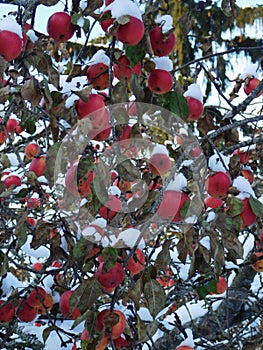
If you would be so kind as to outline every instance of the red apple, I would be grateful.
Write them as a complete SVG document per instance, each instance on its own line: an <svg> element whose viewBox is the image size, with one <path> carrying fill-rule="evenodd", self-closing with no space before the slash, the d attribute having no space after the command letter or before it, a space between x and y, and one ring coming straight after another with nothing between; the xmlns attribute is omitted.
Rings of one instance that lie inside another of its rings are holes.
<svg viewBox="0 0 263 350"><path fill-rule="evenodd" d="M231 184L231 181L227 173L221 172L217 172L213 174L208 176L205 183L206 190L210 196L215 197L226 197L228 193L229 188Z"/></svg>
<svg viewBox="0 0 263 350"><path fill-rule="evenodd" d="M174 33L169 34L167 38L166 39L165 34L162 33L162 27L160 26L153 28L149 31L149 35L151 43L152 48L155 56L166 56L170 54L174 48L176 43L176 39Z"/></svg>
<svg viewBox="0 0 263 350"><path fill-rule="evenodd" d="M130 62L126 55L123 54L123 55L118 58L117 62L113 65L114 71L114 75L117 79L121 80L122 79L126 79L127 82L129 82L132 76L132 73L139 75L141 71L141 62L137 62L135 66L131 67L130 64Z"/></svg>
<svg viewBox="0 0 263 350"><path fill-rule="evenodd" d="M252 171L248 169L241 169L241 172L242 176L246 178L249 182L251 185L254 181L254 175Z"/></svg>
<svg viewBox="0 0 263 350"><path fill-rule="evenodd" d="M156 153L152 155L149 160L149 169L153 175L161 176L165 174L169 171L171 167L171 163L170 159L168 155L163 153Z"/></svg>
<svg viewBox="0 0 263 350"><path fill-rule="evenodd" d="M124 43L128 46L133 46L139 43L143 37L145 29L144 27L144 23L139 19L132 16L130 16L130 21L124 25L120 25L120 26L116 32L116 37L120 42Z"/></svg>
<svg viewBox="0 0 263 350"><path fill-rule="evenodd" d="M99 210L99 215L105 219L107 219L111 220L116 214L122 210L122 202L117 196L113 195L109 194L111 195L108 195L108 199L104 204Z"/></svg>
<svg viewBox="0 0 263 350"><path fill-rule="evenodd" d="M14 303L8 302L6 303L6 301L7 300L0 300L0 324L7 323L8 323L13 320L15 313L15 306L12 304ZM5 303L7 304L3 305Z"/></svg>
<svg viewBox="0 0 263 350"><path fill-rule="evenodd" d="M13 185L16 187L21 185L22 183L20 177L16 175L9 175L5 178L4 183L5 187L8 188Z"/></svg>
<svg viewBox="0 0 263 350"><path fill-rule="evenodd" d="M35 209L36 208L40 207L41 203L41 199L40 198L32 197L30 198L26 198L26 204L27 208Z"/></svg>
<svg viewBox="0 0 263 350"><path fill-rule="evenodd" d="M30 293L26 301L31 307L37 307L41 305L46 295L46 292L44 288L40 287L35 287Z"/></svg>
<svg viewBox="0 0 263 350"><path fill-rule="evenodd" d="M46 169L46 157L44 156L38 156L40 157L33 158L30 164L29 169L31 171L35 173L37 177L42 176L44 173Z"/></svg>
<svg viewBox="0 0 263 350"><path fill-rule="evenodd" d="M22 44L23 46L22 38L17 34L13 32L11 32L7 30L4 30L0 31L0 55L2 55L7 61L11 61L16 58L18 57L22 50Z"/></svg>
<svg viewBox="0 0 263 350"><path fill-rule="evenodd" d="M76 307L72 310L71 310L69 302L69 300L72 295L74 291L72 290L68 290L61 295L59 302L59 307L60 311L63 315L65 318L73 320L80 316L81 314L78 308Z"/></svg>
<svg viewBox="0 0 263 350"><path fill-rule="evenodd" d="M246 95L249 95L257 86L260 82L261 81L257 78L254 77L250 79L245 83L244 87L244 91ZM261 96L263 92L263 90L262 90L258 93L257 97Z"/></svg>
<svg viewBox="0 0 263 350"><path fill-rule="evenodd" d="M56 12L49 17L47 25L47 31L50 37L54 39L55 42L60 43L65 42L71 38L74 34L74 27L72 23L71 22L71 16L68 14L64 12Z"/></svg>
<svg viewBox="0 0 263 350"><path fill-rule="evenodd" d="M223 205L225 203L222 200L222 199L215 197L209 196L204 199L205 206L208 208L212 208L214 209L219 207Z"/></svg>
<svg viewBox="0 0 263 350"><path fill-rule="evenodd" d="M173 83L173 79L172 75L168 71L161 69L155 69L149 74L148 81L148 86L149 88L154 94L159 95L164 94L168 92L172 89Z"/></svg>
<svg viewBox="0 0 263 350"><path fill-rule="evenodd" d="M242 213L240 214L242 219L242 229L246 227L246 226L250 226L256 222L257 217L252 210L249 200L249 198L246 198L242 200L244 207Z"/></svg>
<svg viewBox="0 0 263 350"><path fill-rule="evenodd" d="M109 84L109 74L108 67L106 64L102 63L96 63L96 64L89 66L86 73L87 75L89 85L90 84L92 84L93 88L97 90L103 90L107 88Z"/></svg>
<svg viewBox="0 0 263 350"><path fill-rule="evenodd" d="M197 120L201 117L202 113L203 115L204 107L201 101L193 97L187 96L186 98L189 110L189 113L187 117L187 121L192 121Z"/></svg>
<svg viewBox="0 0 263 350"><path fill-rule="evenodd" d="M41 271L43 267L43 264L39 262L35 262L32 266L32 270L33 269L37 271Z"/></svg>
<svg viewBox="0 0 263 350"><path fill-rule="evenodd" d="M9 119L8 120L6 126L8 131L11 133L14 133L15 132L17 127L19 123L16 119L11 118Z"/></svg>
<svg viewBox="0 0 263 350"><path fill-rule="evenodd" d="M124 338L120 336L121 337L119 337L115 339L114 339L113 343L114 341L114 345L116 349L120 349L121 347L121 349L129 346L130 344L130 342Z"/></svg>
<svg viewBox="0 0 263 350"><path fill-rule="evenodd" d="M118 262L116 262L114 266L111 268L105 271L104 262L101 262L95 274L95 276L102 286L106 288L114 288L118 286L122 283L124 279L125 273L123 266Z"/></svg>
<svg viewBox="0 0 263 350"><path fill-rule="evenodd" d="M242 151L239 149L235 150L233 153L235 156L237 153L238 157L239 155L240 161L242 164L247 164L249 161L250 157L250 153L249 151L245 152L246 151Z"/></svg>
<svg viewBox="0 0 263 350"><path fill-rule="evenodd" d="M5 129L1 129L3 130L0 130L0 145L4 143L7 138L7 134Z"/></svg>
<svg viewBox="0 0 263 350"><path fill-rule="evenodd" d="M17 317L18 315L19 320L23 322L30 322L34 320L36 318L37 314L37 307L33 307L31 306L26 302L25 302L22 307L21 310L20 307L21 306L18 306L18 310L19 310L20 308L20 311L19 311ZM22 300L21 299L20 304L22 303Z"/></svg>
<svg viewBox="0 0 263 350"><path fill-rule="evenodd" d="M81 99L77 100L76 104L76 108L78 115L78 119L82 119L89 116L92 113L99 110L102 112L100 113L104 112L105 104L103 96L102 96L98 94L93 94L93 93L89 95L87 102L85 102Z"/></svg>
<svg viewBox="0 0 263 350"><path fill-rule="evenodd" d="M127 271L129 271L130 275L133 276L139 273L143 270L145 262L145 255L143 251L141 249L137 248L136 248L135 252L131 258L130 258L126 267Z"/></svg>
<svg viewBox="0 0 263 350"><path fill-rule="evenodd" d="M202 152L201 148L197 147L194 147L194 149L193 147L189 153L190 156L194 158L196 158L200 156Z"/></svg>
<svg viewBox="0 0 263 350"><path fill-rule="evenodd" d="M217 293L217 294L221 294L225 292L227 290L228 284L225 278L221 276L220 276L217 281L216 287Z"/></svg>
<svg viewBox="0 0 263 350"><path fill-rule="evenodd" d="M188 195L183 192L175 191L171 190L167 190L165 191L164 192L163 197L161 202L157 209L157 215L161 218L165 220L170 220L173 222L178 222L182 220L182 218L180 212L181 209L185 203L189 199Z"/></svg>
<svg viewBox="0 0 263 350"><path fill-rule="evenodd" d="M34 143L31 143L27 144L24 151L26 156L28 159L32 159L38 154L39 148L38 144Z"/></svg>
<svg viewBox="0 0 263 350"><path fill-rule="evenodd" d="M111 329L111 334L113 339L116 339L120 337L124 330L126 326L126 318L124 314L119 310L115 310L111 311L110 309L104 309L99 313L97 319L97 323L96 321L98 331L105 331L105 336L109 336L109 331L107 330Z"/></svg>

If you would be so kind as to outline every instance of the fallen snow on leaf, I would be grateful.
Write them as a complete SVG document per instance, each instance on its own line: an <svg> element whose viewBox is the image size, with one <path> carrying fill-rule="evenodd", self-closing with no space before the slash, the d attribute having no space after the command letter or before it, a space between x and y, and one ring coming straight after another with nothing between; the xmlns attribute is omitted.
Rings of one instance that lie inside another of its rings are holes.
<svg viewBox="0 0 263 350"><path fill-rule="evenodd" d="M203 103L203 95L199 84L194 83L194 84L189 85L187 90L184 94L183 93L184 97L190 96L188 97L192 97L198 100L202 103Z"/></svg>
<svg viewBox="0 0 263 350"><path fill-rule="evenodd" d="M21 26L20 26L12 15L9 15L5 17L0 21L0 31L2 31L4 30L12 32L16 34L21 38L22 38L22 30Z"/></svg>
<svg viewBox="0 0 263 350"><path fill-rule="evenodd" d="M238 198L243 199L249 197L251 195L255 197L255 194L253 189L251 185L247 179L242 176L238 176L238 177L234 179L232 186L238 189L240 192L238 196Z"/></svg>
<svg viewBox="0 0 263 350"><path fill-rule="evenodd" d="M30 235L28 235L26 243L21 247L21 250L28 254L30 256L32 256L36 258L36 259L43 258L48 258L50 255L50 250L47 248L43 246L40 247L36 249L32 249L30 246L33 237Z"/></svg>
<svg viewBox="0 0 263 350"><path fill-rule="evenodd" d="M230 157L222 154L221 153L219 158L219 155L216 153L210 157L208 162L208 166L212 171L219 172L219 171L226 172L226 168L228 171L229 167Z"/></svg>

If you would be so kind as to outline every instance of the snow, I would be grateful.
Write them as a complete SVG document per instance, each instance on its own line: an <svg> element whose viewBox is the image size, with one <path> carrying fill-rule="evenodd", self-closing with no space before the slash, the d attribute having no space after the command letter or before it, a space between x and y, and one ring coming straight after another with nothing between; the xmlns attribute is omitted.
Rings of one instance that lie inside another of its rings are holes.
<svg viewBox="0 0 263 350"><path fill-rule="evenodd" d="M232 186L236 188L240 191L240 194L238 196L240 199L242 196L242 199L249 197L251 195L255 197L255 194L253 189L251 185L247 179L242 176L239 176L234 179Z"/></svg>
<svg viewBox="0 0 263 350"><path fill-rule="evenodd" d="M155 64L155 69L160 69L168 71L172 71L173 67L173 65L172 60L168 57L157 57L152 59Z"/></svg>
<svg viewBox="0 0 263 350"><path fill-rule="evenodd" d="M171 181L169 183L166 188L166 190L175 191L180 191L184 190L187 186L187 180L185 176L181 173L177 173L179 174L175 174L174 179Z"/></svg>
<svg viewBox="0 0 263 350"><path fill-rule="evenodd" d="M32 249L30 246L31 241L32 243L32 238L34 238L30 235L28 235L26 243L21 247L21 250L28 254L28 255L37 258L35 259L44 258L48 258L50 254L50 250L47 248L43 246L40 247L36 249Z"/></svg>
<svg viewBox="0 0 263 350"><path fill-rule="evenodd" d="M208 250L210 250L211 246L210 245L210 237L208 236L206 236L202 238L199 242L199 244L200 244Z"/></svg>
<svg viewBox="0 0 263 350"><path fill-rule="evenodd" d="M165 33L169 31L169 30L173 28L173 20L172 16L168 15L164 15L162 16L158 15L156 19L156 23L160 23L162 26L162 33Z"/></svg>
<svg viewBox="0 0 263 350"><path fill-rule="evenodd" d="M142 20L142 16L139 8L136 3L130 0L115 0L114 2L107 6L104 10L105 11L111 11L111 13L112 17L117 19L123 16L128 15L136 18L140 20Z"/></svg>
<svg viewBox="0 0 263 350"><path fill-rule="evenodd" d="M189 85L187 90L184 94L183 93L184 97L190 96L188 97L192 97L198 100L202 103L203 103L203 95L199 84L194 83L190 85Z"/></svg>
<svg viewBox="0 0 263 350"><path fill-rule="evenodd" d="M169 155L169 153L166 147L167 146L165 146L161 144L157 144L153 149L152 154L151 153L152 157L154 154L162 154Z"/></svg>
<svg viewBox="0 0 263 350"><path fill-rule="evenodd" d="M92 64L103 63L108 66L110 65L110 58L108 57L103 49L101 49L97 51L88 62L88 64Z"/></svg>
<svg viewBox="0 0 263 350"><path fill-rule="evenodd" d="M137 244L139 245L137 246L144 247L145 245L144 240L140 237L142 237L142 234L140 230L133 228L128 228L120 233L117 238L116 243L122 241L126 247L132 248Z"/></svg>
<svg viewBox="0 0 263 350"><path fill-rule="evenodd" d="M226 156L220 153L220 158L219 155L216 153L210 157L208 163L208 167L213 171L217 172L221 171L222 172L226 172L226 168L228 170L229 163L230 161L230 157L228 156Z"/></svg>
<svg viewBox="0 0 263 350"><path fill-rule="evenodd" d="M121 195L121 190L117 187L119 186L110 186L108 189L108 194L110 195L114 195L120 197Z"/></svg>
<svg viewBox="0 0 263 350"><path fill-rule="evenodd" d="M217 214L213 211L209 211L206 221L209 222L213 221L215 219L216 215Z"/></svg>
<svg viewBox="0 0 263 350"><path fill-rule="evenodd" d="M22 39L22 29L16 21L14 17L10 15L8 15L0 21L0 31L2 31L4 30L12 32L16 34Z"/></svg>
<svg viewBox="0 0 263 350"><path fill-rule="evenodd" d="M34 30L31 29L26 32L26 36L29 38L32 43L35 43L38 39L38 37L36 35Z"/></svg>
<svg viewBox="0 0 263 350"><path fill-rule="evenodd" d="M257 75L258 64L247 64L249 65L245 65L245 67L243 71L240 76L241 79L244 79L249 76L253 76L256 77Z"/></svg>

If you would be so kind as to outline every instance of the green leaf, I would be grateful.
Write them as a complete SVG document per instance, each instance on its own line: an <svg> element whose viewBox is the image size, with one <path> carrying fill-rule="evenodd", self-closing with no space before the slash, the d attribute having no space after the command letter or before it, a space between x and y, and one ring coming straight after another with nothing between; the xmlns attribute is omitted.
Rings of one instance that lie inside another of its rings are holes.
<svg viewBox="0 0 263 350"><path fill-rule="evenodd" d="M42 338L44 342L45 344L46 342L46 341L48 338L51 332L56 330L59 329L55 326L50 326L44 329L42 334Z"/></svg>
<svg viewBox="0 0 263 350"><path fill-rule="evenodd" d="M152 316L155 317L165 306L166 298L165 293L163 288L155 279L151 279L151 280L145 283L144 290L144 294L146 299L148 303L149 310Z"/></svg>
<svg viewBox="0 0 263 350"><path fill-rule="evenodd" d="M92 157L82 157L79 162L77 168L77 180L81 179L82 178L88 174L88 172L92 171L93 170L95 165L94 166L94 161Z"/></svg>
<svg viewBox="0 0 263 350"><path fill-rule="evenodd" d="M159 97L159 101L161 106L166 109L170 111L176 115L184 120L186 120L189 113L189 110L186 98L180 93L178 93L174 91L169 91L169 92Z"/></svg>
<svg viewBox="0 0 263 350"><path fill-rule="evenodd" d="M105 267L105 269L109 269L113 268L118 258L118 254L117 249L116 249L112 247L107 247L103 249L101 254L102 258L102 259L104 263L103 267Z"/></svg>
<svg viewBox="0 0 263 350"><path fill-rule="evenodd" d="M142 60L145 56L146 52L141 43L138 44L133 46L127 46L126 49L126 55L130 62L131 67L132 67L137 63Z"/></svg>
<svg viewBox="0 0 263 350"><path fill-rule="evenodd" d="M217 293L217 283L216 279L212 279L203 285L197 288L196 290L198 294L200 299L203 299L208 295L212 293L215 294Z"/></svg>
<svg viewBox="0 0 263 350"><path fill-rule="evenodd" d="M83 257L88 256L93 246L93 244L85 238L83 237L81 237L79 241L77 241L73 249L73 255L75 258L79 258Z"/></svg>
<svg viewBox="0 0 263 350"><path fill-rule="evenodd" d="M249 197L249 202L252 210L255 215L259 217L263 217L263 202L262 204L259 200L252 196Z"/></svg>
<svg viewBox="0 0 263 350"><path fill-rule="evenodd" d="M74 292L71 296L69 300L69 302L71 310L72 310L76 307L80 310L81 314L92 308L97 301L100 296L102 292L102 288L101 285L95 277L91 277L91 278L84 280Z"/></svg>
<svg viewBox="0 0 263 350"><path fill-rule="evenodd" d="M227 199L227 203L228 213L231 217L234 217L241 214L244 208L244 206L243 202L239 199L232 196Z"/></svg>

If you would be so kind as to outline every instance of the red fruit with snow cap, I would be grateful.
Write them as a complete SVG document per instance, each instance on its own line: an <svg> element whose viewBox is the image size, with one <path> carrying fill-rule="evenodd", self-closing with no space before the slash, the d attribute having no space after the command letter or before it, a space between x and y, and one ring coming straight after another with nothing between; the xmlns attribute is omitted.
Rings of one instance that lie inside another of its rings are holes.
<svg viewBox="0 0 263 350"><path fill-rule="evenodd" d="M22 50L23 42L21 37L17 34L13 32L11 32L7 30L1 30L0 33L0 55L1 55L6 59L4 60L10 61L18 57Z"/></svg>
<svg viewBox="0 0 263 350"><path fill-rule="evenodd" d="M209 175L205 183L206 189L209 195L213 197L226 197L228 193L229 188L231 184L231 181L227 173L221 172L216 172L215 174Z"/></svg>
<svg viewBox="0 0 263 350"><path fill-rule="evenodd" d="M204 109L204 107L201 101L193 97L187 96L186 98L189 110L189 115L188 113L187 121L192 121L197 120L202 116Z"/></svg>
<svg viewBox="0 0 263 350"><path fill-rule="evenodd" d="M135 17L131 16L130 17L130 21L124 25L120 25L120 26L116 32L116 35L117 39L128 46L133 46L139 43L143 37L145 29L144 24L141 20Z"/></svg>
<svg viewBox="0 0 263 350"><path fill-rule="evenodd" d="M97 90L103 90L107 88L109 84L109 77L108 66L105 64L101 62L95 64L88 67L87 72L88 83L92 84L93 88Z"/></svg>
<svg viewBox="0 0 263 350"><path fill-rule="evenodd" d="M162 28L163 27L160 26L153 28L149 31L149 35L151 43L152 48L155 56L166 56L170 54L174 48L176 43L176 39L174 34L173 32L168 35L168 37L162 32Z"/></svg>
<svg viewBox="0 0 263 350"><path fill-rule="evenodd" d="M148 86L149 88L154 94L159 95L165 94L171 90L173 85L173 79L172 75L168 71L161 69L155 69L149 74L148 81Z"/></svg>
<svg viewBox="0 0 263 350"><path fill-rule="evenodd" d="M71 38L74 34L74 27L72 23L71 22L71 16L68 14L64 12L57 12L55 13L49 17L47 25L47 31L50 37L54 39L54 41L60 43L65 42Z"/></svg>
<svg viewBox="0 0 263 350"><path fill-rule="evenodd" d="M166 190L163 195L162 201L161 202L157 209L157 215L161 218L165 220L169 220L173 222L178 222L182 220L182 215L181 217L180 211L183 206L188 199L189 201L189 199L188 195L183 192L180 191Z"/></svg>

